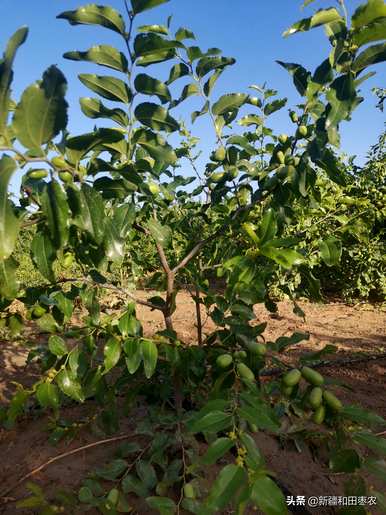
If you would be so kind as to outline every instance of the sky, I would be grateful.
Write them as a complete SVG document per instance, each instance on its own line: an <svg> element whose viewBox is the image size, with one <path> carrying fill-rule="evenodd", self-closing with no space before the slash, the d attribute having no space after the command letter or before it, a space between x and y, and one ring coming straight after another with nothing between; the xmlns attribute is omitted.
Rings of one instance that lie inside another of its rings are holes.
<svg viewBox="0 0 386 515"><path fill-rule="evenodd" d="M310 16L316 9L334 4L334 0L316 0L308 9L300 10L302 0L172 0L163 5L138 16L138 24L165 23L168 16L173 15L172 28L187 27L195 33L198 45L203 49L218 47L222 49L223 55L236 58L236 64L227 69L218 83L214 97L233 92L246 92L251 84L266 84L271 88L277 89L282 97L288 97L288 106L293 106L301 100L288 73L274 61L279 60L299 63L312 71L328 55L329 45L322 28L287 38L282 37L283 31L300 18ZM64 73L68 79L69 129L72 134L80 134L92 130L96 121L85 117L80 109L78 99L82 96L96 96L77 80L78 73L92 73L114 75L114 72L88 63L68 61L62 58L63 53L70 50L85 50L96 44L111 44L123 50L121 37L106 29L94 26L71 26L64 20L56 19L56 15L63 11L74 9L89 2L78 0L0 0L0 51L4 49L8 39L16 29L25 24L30 30L27 42L19 49L14 69L13 97L18 99L24 88L39 78L48 66L55 63ZM370 146L375 143L384 125L385 115L375 108L376 98L371 92L372 87L386 85L386 65L372 67L378 74L362 85L362 94L366 100L355 111L351 122L342 124L342 150L351 155L357 155L359 164L363 161ZM193 128L194 135L201 138L204 152L208 151L213 139L213 129L207 119L198 119ZM270 126L280 132L289 132L291 127L286 108L271 117ZM194 109L200 108L202 103L195 99L187 99L182 110L173 112L174 117L185 116ZM158 66L138 69L166 80L168 75L166 66ZM363 2L359 0L346 0L350 13ZM123 11L123 0L109 0L108 4ZM180 91L183 84L176 82L176 93ZM103 120L97 120L98 125L103 125ZM98 0L98 5L105 2Z"/></svg>

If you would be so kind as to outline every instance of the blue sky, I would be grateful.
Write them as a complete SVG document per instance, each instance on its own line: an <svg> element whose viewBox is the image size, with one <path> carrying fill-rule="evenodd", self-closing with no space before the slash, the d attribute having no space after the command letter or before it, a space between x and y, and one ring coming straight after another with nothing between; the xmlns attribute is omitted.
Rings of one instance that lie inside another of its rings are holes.
<svg viewBox="0 0 386 515"><path fill-rule="evenodd" d="M182 26L190 28L196 35L198 45L204 49L215 46L222 49L224 55L237 58L236 65L228 69L218 83L217 96L229 92L245 92L249 85L266 83L289 99L288 106L295 105L300 99L287 72L275 63L276 59L300 63L312 70L327 56L329 44L321 28L285 39L281 35L286 28L301 17L308 16L317 8L334 4L334 0L318 0L304 11L300 10L301 0L172 0L167 3L138 17L138 24L164 23L168 15L173 14L172 28L176 29ZM77 78L78 73L105 73L103 69L91 64L67 61L61 57L63 53L70 50L85 50L95 44L111 44L120 47L121 43L119 36L104 28L80 26L72 27L65 20L56 20L56 15L65 10L74 9L86 3L79 0L0 0L0 17L1 21L0 46L2 51L10 35L22 25L29 25L30 33L27 42L19 51L15 65L14 98L18 98L24 88L39 77L50 64L57 64L66 75L69 85L67 98L71 107L69 129L74 134L92 130L95 121L87 118L81 113L78 101L79 96L94 96ZM366 100L355 112L351 124L342 124L342 150L350 154L356 154L360 162L383 128L384 115L375 108L376 99L370 90L374 86L385 86L386 80L385 65L375 67L378 74L363 85L362 92ZM194 126L194 133L202 139L204 150L208 150L213 137L213 131L207 120L198 120ZM271 127L281 132L289 131L291 126L285 109L272 117ZM199 107L201 102L189 99L180 113L173 112L174 116L183 115ZM152 67L140 70L167 79L168 71L161 66L158 75ZM122 10L123 0L109 0L109 5ZM346 0L351 13L361 2L356 0ZM183 83L177 84L176 89L180 91ZM109 70L105 74L115 74Z"/></svg>

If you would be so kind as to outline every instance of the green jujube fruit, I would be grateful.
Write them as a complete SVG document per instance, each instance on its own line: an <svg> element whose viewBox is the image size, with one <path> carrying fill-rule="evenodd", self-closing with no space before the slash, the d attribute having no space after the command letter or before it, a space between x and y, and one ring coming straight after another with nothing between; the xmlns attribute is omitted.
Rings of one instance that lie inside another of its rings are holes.
<svg viewBox="0 0 386 515"><path fill-rule="evenodd" d="M72 174L68 171L62 171L60 172L59 173L59 177L63 182L67 183L71 182L73 178Z"/></svg>
<svg viewBox="0 0 386 515"><path fill-rule="evenodd" d="M255 243L259 243L259 239L255 231L254 225L248 222L246 222L242 224L242 228L245 234Z"/></svg>
<svg viewBox="0 0 386 515"><path fill-rule="evenodd" d="M298 129L298 135L302 137L306 137L308 133L308 130L306 126L304 125L300 125Z"/></svg>
<svg viewBox="0 0 386 515"><path fill-rule="evenodd" d="M311 407L315 409L319 408L322 402L323 392L321 388L319 387L314 387L310 393L309 398L309 403Z"/></svg>
<svg viewBox="0 0 386 515"><path fill-rule="evenodd" d="M296 113L293 111L291 111L290 114L291 121L294 123L297 123L298 121L298 117L297 113Z"/></svg>
<svg viewBox="0 0 386 515"><path fill-rule="evenodd" d="M216 359L216 363L219 367L224 369L229 367L231 364L233 360L232 356L229 354L225 354L218 356L218 358Z"/></svg>
<svg viewBox="0 0 386 515"><path fill-rule="evenodd" d="M184 485L184 495L185 497L190 499L194 499L195 495L193 486L189 483L188 483Z"/></svg>
<svg viewBox="0 0 386 515"><path fill-rule="evenodd" d="M288 135L283 133L279 135L278 139L281 144L285 144L286 143L288 139Z"/></svg>
<svg viewBox="0 0 386 515"><path fill-rule="evenodd" d="M314 423L319 424L323 423L325 416L326 411L324 405L320 405L316 410L313 415L312 419Z"/></svg>
<svg viewBox="0 0 386 515"><path fill-rule="evenodd" d="M46 309L42 306L38 305L39 306L35 306L32 311L32 314L34 318L40 318L46 313Z"/></svg>
<svg viewBox="0 0 386 515"><path fill-rule="evenodd" d="M303 367L301 372L304 378L311 384L315 386L320 386L324 383L324 379L322 375L314 370L308 367Z"/></svg>
<svg viewBox="0 0 386 515"><path fill-rule="evenodd" d="M238 363L237 366L237 371L240 377L245 380L250 382L255 380L255 377L252 371L243 363Z"/></svg>
<svg viewBox="0 0 386 515"><path fill-rule="evenodd" d="M260 356L265 355L267 351L266 346L260 343L254 342L247 342L246 346L251 353L253 354L260 355Z"/></svg>
<svg viewBox="0 0 386 515"><path fill-rule="evenodd" d="M331 408L334 411L340 411L343 407L342 403L341 402L333 393L328 391L324 391L323 394L323 398L327 406Z"/></svg>
<svg viewBox="0 0 386 515"><path fill-rule="evenodd" d="M226 155L226 151L224 147L219 147L213 154L213 160L216 161L221 162L225 159Z"/></svg>
<svg viewBox="0 0 386 515"><path fill-rule="evenodd" d="M294 386L299 383L299 382L301 378L301 373L298 369L294 369L286 373L283 377L283 383L287 386Z"/></svg>
<svg viewBox="0 0 386 515"><path fill-rule="evenodd" d="M247 357L247 353L243 350L239 351L234 352L234 357L240 359L246 359Z"/></svg>
<svg viewBox="0 0 386 515"><path fill-rule="evenodd" d="M56 156L52 158L51 163L58 169L64 169L68 168L68 165L62 156Z"/></svg>
<svg viewBox="0 0 386 515"><path fill-rule="evenodd" d="M281 388L283 395L284 395L288 397L292 394L294 387L292 386L282 386L282 390Z"/></svg>
<svg viewBox="0 0 386 515"><path fill-rule="evenodd" d="M285 162L285 156L283 152L282 151L278 151L276 155L277 159L280 164L284 164Z"/></svg>
<svg viewBox="0 0 386 515"><path fill-rule="evenodd" d="M29 178L37 180L46 178L48 175L48 174L47 170L43 169L35 169L27 172L27 175Z"/></svg>

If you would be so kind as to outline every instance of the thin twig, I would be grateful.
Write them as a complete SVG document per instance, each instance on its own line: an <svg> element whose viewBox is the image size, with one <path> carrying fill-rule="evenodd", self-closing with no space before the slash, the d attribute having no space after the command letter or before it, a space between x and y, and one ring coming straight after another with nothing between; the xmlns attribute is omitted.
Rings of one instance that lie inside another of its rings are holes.
<svg viewBox="0 0 386 515"><path fill-rule="evenodd" d="M58 455L50 459L42 464L38 467L29 472L23 476L15 483L10 487L1 493L0 497L5 498L18 486L37 473L41 471L51 464L55 462L82 451L101 445L123 440L132 437L132 434L126 434L102 440L85 445Z"/></svg>

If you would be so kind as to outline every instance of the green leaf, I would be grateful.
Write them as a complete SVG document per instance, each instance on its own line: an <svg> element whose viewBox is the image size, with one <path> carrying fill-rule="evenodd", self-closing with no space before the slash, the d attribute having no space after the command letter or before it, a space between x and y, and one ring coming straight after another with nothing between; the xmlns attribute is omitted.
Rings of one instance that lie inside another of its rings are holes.
<svg viewBox="0 0 386 515"><path fill-rule="evenodd" d="M170 243L172 234L169 226L164 226L157 220L153 219L149 219L147 223L148 230L156 242L165 248Z"/></svg>
<svg viewBox="0 0 386 515"><path fill-rule="evenodd" d="M100 243L103 241L105 230L105 224L104 203L100 194L93 188L86 184L82 184L81 189L73 188L69 189L68 192L70 206L74 217L73 221L80 229L89 233L96 243Z"/></svg>
<svg viewBox="0 0 386 515"><path fill-rule="evenodd" d="M127 127L129 122L127 115L124 110L118 108L110 109L105 106L99 99L87 97L81 97L80 102L81 108L83 113L90 118L94 119L101 118L107 118L113 120L123 127Z"/></svg>
<svg viewBox="0 0 386 515"><path fill-rule="evenodd" d="M185 85L179 99L175 101L174 100L170 106L170 107L174 107L178 105L188 98L188 97L199 94L199 88L197 84L195 83L191 83L186 85Z"/></svg>
<svg viewBox="0 0 386 515"><path fill-rule="evenodd" d="M62 56L68 60L79 61L87 61L119 71L124 73L127 72L128 66L128 62L126 56L115 48L109 45L97 45L92 47L88 50L83 52L79 51L73 51L67 52Z"/></svg>
<svg viewBox="0 0 386 515"><path fill-rule="evenodd" d="M106 343L104 347L104 373L106 373L116 366L120 358L121 352L121 345L120 341L115 338L110 338Z"/></svg>
<svg viewBox="0 0 386 515"><path fill-rule="evenodd" d="M10 88L13 78L13 72L12 68L16 53L19 47L26 41L28 33L28 27L22 27L15 32L8 42L6 50L0 63L0 136L5 136L5 131L8 119L9 106L10 102Z"/></svg>
<svg viewBox="0 0 386 515"><path fill-rule="evenodd" d="M358 55L352 65L352 69L357 73L369 66L386 60L386 43L381 43L376 45L371 46Z"/></svg>
<svg viewBox="0 0 386 515"><path fill-rule="evenodd" d="M36 323L41 331L47 333L55 333L58 329L59 328L57 323L51 313L46 313L40 318L36 320Z"/></svg>
<svg viewBox="0 0 386 515"><path fill-rule="evenodd" d="M189 75L189 69L187 65L183 63L178 63L171 68L168 81L165 83L169 85L172 83L176 80L184 76Z"/></svg>
<svg viewBox="0 0 386 515"><path fill-rule="evenodd" d="M8 197L8 186L11 178L16 169L16 162L10 157L6 155L3 155L0 160L0 261L1 261L7 258L12 254L17 238L19 232L20 224L18 219L15 215Z"/></svg>
<svg viewBox="0 0 386 515"><path fill-rule="evenodd" d="M168 111L164 108L156 104L148 102L137 105L135 111L135 115L138 121L143 124L153 129L158 130L169 132L173 132L179 130L179 125L177 121L169 115Z"/></svg>
<svg viewBox="0 0 386 515"><path fill-rule="evenodd" d="M330 267L338 265L340 261L342 253L342 242L334 237L329 238L319 242L319 246L320 254L325 264Z"/></svg>
<svg viewBox="0 0 386 515"><path fill-rule="evenodd" d="M235 442L229 438L225 437L221 437L214 441L208 448L205 454L201 457L200 462L204 465L212 465L216 463L218 459L224 456L235 444Z"/></svg>
<svg viewBox="0 0 386 515"><path fill-rule="evenodd" d="M267 104L264 108L264 113L267 117L268 116L279 110L285 106L287 102L287 98L282 98L284 99L280 99L274 100L274 101Z"/></svg>
<svg viewBox="0 0 386 515"><path fill-rule="evenodd" d="M60 404L59 396L59 392L57 386L52 383L46 382L39 385L36 390L36 396L38 401L43 408L48 408L50 407L54 409L58 408Z"/></svg>
<svg viewBox="0 0 386 515"><path fill-rule="evenodd" d="M126 31L124 20L118 11L108 6L102 6L94 4L89 4L72 11L66 11L58 15L57 18L67 20L72 25L77 25L81 24L90 25L99 25L112 30L120 34L124 35Z"/></svg>
<svg viewBox="0 0 386 515"><path fill-rule="evenodd" d="M56 381L59 387L65 395L69 397L78 402L84 402L84 397L80 383L73 376L71 372L63 368L56 377Z"/></svg>
<svg viewBox="0 0 386 515"><path fill-rule="evenodd" d="M386 455L386 438L381 438L371 433L359 432L352 435L354 441L369 448L370 449L378 453Z"/></svg>
<svg viewBox="0 0 386 515"><path fill-rule="evenodd" d="M264 459L256 445L255 441L248 433L244 432L240 435L240 440L244 448L246 449L247 453L245 458L247 467L253 470L257 471L264 466Z"/></svg>
<svg viewBox="0 0 386 515"><path fill-rule="evenodd" d="M158 34L167 35L169 34L169 30L166 26L155 24L151 24L153 25L146 25L140 26L137 28L137 32L150 32Z"/></svg>
<svg viewBox="0 0 386 515"><path fill-rule="evenodd" d="M377 477L386 482L386 462L383 460L366 459L363 464L364 468L368 470L371 474Z"/></svg>
<svg viewBox="0 0 386 515"><path fill-rule="evenodd" d="M206 101L204 105L201 110L194 111L191 115L191 118L193 124L197 118L205 114L209 111L209 101Z"/></svg>
<svg viewBox="0 0 386 515"><path fill-rule="evenodd" d="M136 471L139 478L146 487L150 490L156 486L157 482L157 476L154 468L148 461L139 460L136 465Z"/></svg>
<svg viewBox="0 0 386 515"><path fill-rule="evenodd" d="M80 488L78 494L78 498L81 503L89 504L90 503L94 500L94 496L93 493L90 488L84 486Z"/></svg>
<svg viewBox="0 0 386 515"><path fill-rule="evenodd" d="M126 357L125 359L127 368L130 374L134 374L140 366L142 359L142 354L140 340L136 338L131 338L126 340L123 345Z"/></svg>
<svg viewBox="0 0 386 515"><path fill-rule="evenodd" d="M259 242L260 246L265 244L274 238L277 232L277 217L276 212L270 208L265 212L258 229Z"/></svg>
<svg viewBox="0 0 386 515"><path fill-rule="evenodd" d="M178 41L181 41L185 39L191 39L195 40L196 39L194 34L191 30L182 27L178 29L175 35L175 39Z"/></svg>
<svg viewBox="0 0 386 515"><path fill-rule="evenodd" d="M48 227L52 242L58 250L67 244L69 235L69 208L66 196L60 184L56 181L52 179L45 187L41 197L43 212L47 220Z"/></svg>
<svg viewBox="0 0 386 515"><path fill-rule="evenodd" d="M232 419L231 415L218 410L214 410L197 419L192 421L189 425L189 430L191 433L208 432L218 432L226 428L230 425Z"/></svg>
<svg viewBox="0 0 386 515"><path fill-rule="evenodd" d="M135 56L137 57L139 65L150 64L147 60L147 58L153 59L152 56L165 53L174 56L176 47L183 48L183 44L177 41L169 40L164 38L157 34L151 33L144 34L138 34L135 39L134 46Z"/></svg>
<svg viewBox="0 0 386 515"><path fill-rule="evenodd" d="M143 129L143 130L137 132L136 135L137 143L146 150L153 159L155 159L160 166L158 167L162 169L163 165L166 167L174 164L177 160L176 154L171 146L158 134L156 134L152 131Z"/></svg>
<svg viewBox="0 0 386 515"><path fill-rule="evenodd" d="M146 497L146 501L151 508L159 511L160 515L171 515L175 513L176 507L175 503L172 499L165 497L151 496L153 497Z"/></svg>
<svg viewBox="0 0 386 515"><path fill-rule="evenodd" d="M326 129L337 126L342 120L348 119L351 113L361 100L356 93L354 78L352 73L348 73L337 78L331 85L326 95L329 105L328 115L326 121Z"/></svg>
<svg viewBox="0 0 386 515"><path fill-rule="evenodd" d="M329 464L330 469L335 473L350 473L355 472L355 470L361 467L360 457L357 452L353 449L343 449L333 453L330 459Z"/></svg>
<svg viewBox="0 0 386 515"><path fill-rule="evenodd" d="M367 2L359 6L356 10L352 16L352 28L357 29L368 25L375 20L382 17L386 17L386 5L384 0L368 0Z"/></svg>
<svg viewBox="0 0 386 515"><path fill-rule="evenodd" d="M380 18L375 20L369 24L362 27L353 32L352 36L352 40L355 45L361 46L374 41L381 40L385 39L386 29L386 14L385 17ZM380 1L384 6L383 0Z"/></svg>
<svg viewBox="0 0 386 515"><path fill-rule="evenodd" d="M16 272L18 267L18 263L11 257L4 260L0 260L0 296L12 300L16 297L19 288L19 284L16 278Z"/></svg>
<svg viewBox="0 0 386 515"><path fill-rule="evenodd" d="M33 261L42 275L51 282L55 282L55 276L52 267L54 261L56 257L56 251L49 237L46 233L38 232L34 237L31 243L31 252Z"/></svg>
<svg viewBox="0 0 386 515"><path fill-rule="evenodd" d="M126 238L129 230L132 226L136 216L135 209L135 205L133 204L125 203L125 204L116 208L114 213L113 220L114 227L116 228L118 235L122 238Z"/></svg>
<svg viewBox="0 0 386 515"><path fill-rule="evenodd" d="M277 63L288 71L292 75L294 84L297 90L302 97L305 93L308 85L308 81L311 74L302 66L298 64L294 63L283 62L278 60Z"/></svg>
<svg viewBox="0 0 386 515"><path fill-rule="evenodd" d="M48 347L51 353L58 357L62 357L68 353L68 349L65 342L61 337L54 335L49 337L48 343Z"/></svg>
<svg viewBox="0 0 386 515"><path fill-rule="evenodd" d="M129 104L133 95L125 82L113 76L100 76L93 74L80 74L79 77L80 81L87 87L104 98L110 100Z"/></svg>
<svg viewBox="0 0 386 515"><path fill-rule="evenodd" d="M248 94L234 93L232 94L228 94L224 95L213 105L212 110L213 114L217 116L221 115L227 112L240 108L248 99Z"/></svg>
<svg viewBox="0 0 386 515"><path fill-rule="evenodd" d="M222 510L233 500L241 486L243 485L246 480L246 474L244 469L233 464L228 464L220 472L212 486L205 504L208 508L214 512Z"/></svg>
<svg viewBox="0 0 386 515"><path fill-rule="evenodd" d="M265 515L285 515L288 511L284 496L282 492L272 479L267 476L260 476L253 482L251 493L251 501L258 506Z"/></svg>
<svg viewBox="0 0 386 515"><path fill-rule="evenodd" d="M304 257L299 253L292 249L286 248L278 248L271 246L267 245L260 248L261 254L271 259L277 263L285 268L289 269L296 265L300 264L304 261Z"/></svg>
<svg viewBox="0 0 386 515"><path fill-rule="evenodd" d="M22 95L21 99L15 110L13 120L13 128L15 135L24 147L35 151L41 149L42 144L46 143L53 139L61 131L65 129L67 124L67 103L64 98L67 86L67 82L64 76L60 70L53 65L44 72L42 80L35 83L27 88Z"/></svg>
<svg viewBox="0 0 386 515"><path fill-rule="evenodd" d="M263 120L260 116L256 115L247 115L243 117L238 121L238 125L245 126L249 126L254 125L259 126L264 124Z"/></svg>
<svg viewBox="0 0 386 515"><path fill-rule="evenodd" d="M198 64L197 62L196 72L199 78L201 78L211 71L225 68L227 66L235 64L236 60L234 58L220 57L208 57L206 56L199 60Z"/></svg>
<svg viewBox="0 0 386 515"><path fill-rule="evenodd" d="M137 92L148 95L155 95L161 100L162 104L171 100L171 95L169 89L166 84L146 74L138 74L135 79L134 84Z"/></svg>
<svg viewBox="0 0 386 515"><path fill-rule="evenodd" d="M96 146L102 145L107 148L111 145L112 149L115 142L118 146L124 139L124 135L121 130L112 128L100 128L92 132L83 134L79 136L71 137L66 139L66 153L74 164L78 164L81 159ZM107 168L107 170L111 170L111 168Z"/></svg>
<svg viewBox="0 0 386 515"><path fill-rule="evenodd" d="M132 7L133 11L134 14L138 14L144 11L151 9L160 5L168 2L170 0L131 0Z"/></svg>
<svg viewBox="0 0 386 515"><path fill-rule="evenodd" d="M279 429L279 425L270 407L260 402L257 407L253 406L245 406L239 409L239 416L244 419L248 421L249 423L257 425L259 429L275 432Z"/></svg>
<svg viewBox="0 0 386 515"><path fill-rule="evenodd" d="M158 356L158 351L157 346L152 340L143 339L141 342L141 350L143 358L144 369L146 378L149 379L153 375L156 368Z"/></svg>
<svg viewBox="0 0 386 515"><path fill-rule="evenodd" d="M128 462L124 460L119 458L112 461L102 468L96 469L96 475L101 478L106 480L113 481L122 475L128 468Z"/></svg>
<svg viewBox="0 0 386 515"><path fill-rule="evenodd" d="M382 417L374 413L364 409L358 406L353 406L345 405L340 413L341 416L359 424L364 424L370 426L381 426L386 425L386 420Z"/></svg>
<svg viewBox="0 0 386 515"><path fill-rule="evenodd" d="M330 8L328 9L321 9L316 12L312 17L303 19L297 22L284 32L282 36L286 37L295 33L307 31L316 27L341 20L341 16L336 8Z"/></svg>

